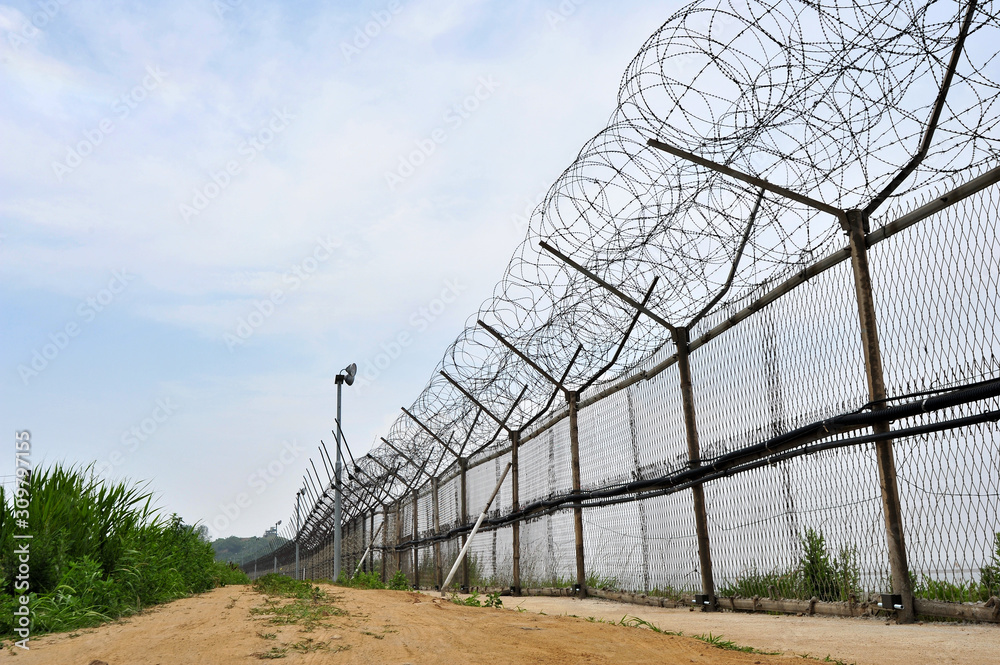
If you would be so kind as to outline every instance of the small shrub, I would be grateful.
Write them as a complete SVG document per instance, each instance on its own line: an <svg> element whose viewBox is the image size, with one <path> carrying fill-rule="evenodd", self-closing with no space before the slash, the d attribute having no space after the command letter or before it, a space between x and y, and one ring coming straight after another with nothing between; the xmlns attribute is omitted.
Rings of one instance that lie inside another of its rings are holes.
<svg viewBox="0 0 1000 665"><path fill-rule="evenodd" d="M980 582L981 586L980 600L986 601L992 596L1000 596L1000 531L994 536L994 550L991 563L986 565L981 568L981 578Z"/></svg>
<svg viewBox="0 0 1000 665"><path fill-rule="evenodd" d="M373 571L368 573L360 572L356 575L352 577L348 577L346 572L342 570L336 582L337 585L361 589L385 589L386 585L383 583L379 574Z"/></svg>
<svg viewBox="0 0 1000 665"><path fill-rule="evenodd" d="M406 590L410 589L410 584L408 579L402 570L397 570L387 585L389 589L396 590Z"/></svg>
<svg viewBox="0 0 1000 665"><path fill-rule="evenodd" d="M249 577L235 564L216 561L215 586L239 585L250 583Z"/></svg>
<svg viewBox="0 0 1000 665"><path fill-rule="evenodd" d="M746 598L761 597L798 598L802 596L800 589L800 580L796 571L779 572L781 571L762 572L752 569L735 580L720 586L719 595L728 596L737 596Z"/></svg>
<svg viewBox="0 0 1000 665"><path fill-rule="evenodd" d="M483 603L480 599L478 592L474 591L467 598L463 599L456 593L452 594L449 600L455 604L473 607L482 607Z"/></svg>
<svg viewBox="0 0 1000 665"><path fill-rule="evenodd" d="M821 533L809 528L800 539L803 550L803 554L800 560L801 588L799 595L806 598L816 597L822 600L833 600L836 595L837 581L836 562L831 560L826 548L825 538Z"/></svg>
<svg viewBox="0 0 1000 665"><path fill-rule="evenodd" d="M807 600L814 597L828 601L847 601L852 594L860 594L860 573L855 550L843 547L836 557L831 557L827 549L825 538L822 533L810 528L799 538L802 551L798 566L790 570L763 572L753 569L736 580L720 585L719 594L724 596L789 598Z"/></svg>
<svg viewBox="0 0 1000 665"><path fill-rule="evenodd" d="M293 598L318 600L326 597L326 593L319 588L306 581L298 580L279 574L269 573L262 576L253 582L254 590L267 595L289 597Z"/></svg>
<svg viewBox="0 0 1000 665"><path fill-rule="evenodd" d="M587 588L596 589L617 589L617 578L603 576L592 573L586 577L586 584Z"/></svg>

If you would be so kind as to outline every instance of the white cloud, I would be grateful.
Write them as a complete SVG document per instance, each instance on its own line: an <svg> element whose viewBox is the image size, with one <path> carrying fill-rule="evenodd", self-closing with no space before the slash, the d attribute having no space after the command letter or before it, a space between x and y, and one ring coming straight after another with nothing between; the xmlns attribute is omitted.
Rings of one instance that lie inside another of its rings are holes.
<svg viewBox="0 0 1000 665"><path fill-rule="evenodd" d="M82 401L74 427L54 422L52 449L58 458L101 454L117 435L105 422L128 423L167 386L189 405L128 473L156 475L156 488L194 513L223 499L191 485L188 462L168 466L167 445L180 461L203 455L213 463L230 464L237 486L259 452L289 436L319 441L332 427L332 374L352 359L362 363L409 326L408 318L454 278L467 286L461 297L361 397L353 395L351 441L362 452L416 395L451 339L496 283L524 232L511 222L570 161L613 111L620 74L642 42L666 17L669 10L631 2L607 7L590 2L552 31L540 4L411 1L358 56L347 63L339 47L380 3L352 9L243 3L220 19L207 3L154 4L120 11L98 4L68 5L47 32L8 58L0 76L6 102L0 117L0 152L17 157L0 165L3 298L12 302L29 293L40 321L64 316L52 303L86 296L114 268L127 267L140 277L115 314L83 337L33 390L10 394L19 417L41 417L53 395L78 394L82 373L108 378L107 396ZM344 245L253 334L251 345L230 357L222 338L327 234ZM62 182L55 177L51 164L110 114L113 101L140 84L148 66L161 68L166 78L126 118L115 118L114 130ZM440 126L448 137L395 192L386 187L385 173ZM178 210L232 161L241 167L204 210L185 225ZM443 115L492 75L501 85L456 127ZM103 336L121 331L136 347L97 369L86 363ZM266 129L277 108L296 117L250 160L240 143ZM282 517L262 506L234 530L251 534ZM273 496L283 507L305 465L304 461ZM23 16L0 7L0 29L8 30ZM171 335L193 340L189 349L163 350ZM29 341L51 332L42 327L23 333ZM141 371L131 368L144 353L151 355ZM19 362L26 349L16 348L8 364ZM139 399L127 414L121 404Z"/></svg>

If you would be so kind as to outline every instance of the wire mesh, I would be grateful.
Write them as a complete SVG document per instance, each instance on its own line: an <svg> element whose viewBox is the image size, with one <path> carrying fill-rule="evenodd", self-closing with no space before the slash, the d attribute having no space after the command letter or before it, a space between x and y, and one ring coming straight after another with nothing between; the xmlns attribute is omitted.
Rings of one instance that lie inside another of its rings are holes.
<svg viewBox="0 0 1000 665"><path fill-rule="evenodd" d="M509 586L514 577L513 524L518 524L520 585L607 588L680 599L706 591L706 576L720 595L858 602L897 585L893 548L900 548L918 598L978 603L1000 593L1000 481L997 214L1000 19L993 3L695 2L675 14L647 40L624 74L614 115L551 187L496 289L449 348L421 394L356 468L344 491L347 516L386 515L381 558L387 578L399 569L425 586L449 568L511 457L510 437L520 436L517 503L511 475L503 481L456 585ZM331 532L329 506L315 506L299 537L311 553ZM899 483L899 516L879 481L892 471ZM891 423L894 431L888 471L881 432ZM427 477L439 478L437 517ZM573 509L583 510L583 528L578 540ZM884 372L887 400L873 387ZM904 537L887 536L898 517ZM705 495L704 513L697 512L698 486ZM876 324L867 324L869 295Z"/></svg>

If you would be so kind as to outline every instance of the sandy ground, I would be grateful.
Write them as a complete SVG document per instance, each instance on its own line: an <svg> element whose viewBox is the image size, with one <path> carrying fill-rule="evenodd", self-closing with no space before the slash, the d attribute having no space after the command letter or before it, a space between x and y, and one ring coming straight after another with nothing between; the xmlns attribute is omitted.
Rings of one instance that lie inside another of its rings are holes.
<svg viewBox="0 0 1000 665"><path fill-rule="evenodd" d="M31 640L29 653L5 643L0 661L43 665L91 665L95 660L112 665L224 665L261 662L259 656L277 648L284 663L327 663L430 664L459 662L577 664L682 664L694 663L745 664L802 663L797 655L806 654L862 664L961 663L993 663L1000 650L1000 626L936 625L895 626L872 620L732 614L712 614L628 605L601 600L558 598L504 598L505 610L459 606L434 596L409 592L369 591L327 588L346 615L328 617L326 624L306 633L300 625L274 626L250 609L264 605L264 597L243 586L228 587L162 606L130 619L72 634L51 635ZM588 621L587 617L617 621L625 615L640 617L666 630L695 634L712 633L741 644L786 654L775 656L721 650L692 638L658 634L650 630Z"/></svg>
<svg viewBox="0 0 1000 665"><path fill-rule="evenodd" d="M1000 652L1000 626L950 623L924 623L905 625L873 618L799 617L795 616L741 613L705 613L683 609L654 608L593 599L529 597L505 600L505 606L519 606L531 612L561 613L618 622L624 615L637 616L665 630L695 635L714 634L742 645L794 655L808 655L821 660L827 657L859 665L909 665L917 663L996 663Z"/></svg>

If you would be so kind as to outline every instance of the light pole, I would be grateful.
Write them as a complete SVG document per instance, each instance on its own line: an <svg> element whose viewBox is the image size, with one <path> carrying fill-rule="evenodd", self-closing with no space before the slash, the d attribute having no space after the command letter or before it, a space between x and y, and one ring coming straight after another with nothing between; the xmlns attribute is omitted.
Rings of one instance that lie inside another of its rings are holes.
<svg viewBox="0 0 1000 665"><path fill-rule="evenodd" d="M272 542L276 545L278 537L278 526L283 522L280 520L278 520L274 528L274 539ZM277 575L277 557L274 553L274 567L273 572ZM272 553L274 552L275 546L272 544Z"/></svg>
<svg viewBox="0 0 1000 665"><path fill-rule="evenodd" d="M299 542L300 520L300 498L302 494L302 490L299 490L296 495L296 522L295 545L295 578L296 580L300 579L299 562Z"/></svg>
<svg viewBox="0 0 1000 665"><path fill-rule="evenodd" d="M342 509L341 475L343 466L341 449L342 429L341 401L343 384L353 385L357 370L357 365L352 363L336 376L337 396L337 425L335 477L334 538L334 562L333 575L335 580L339 578L341 566L341 547L342 535L341 531Z"/></svg>

